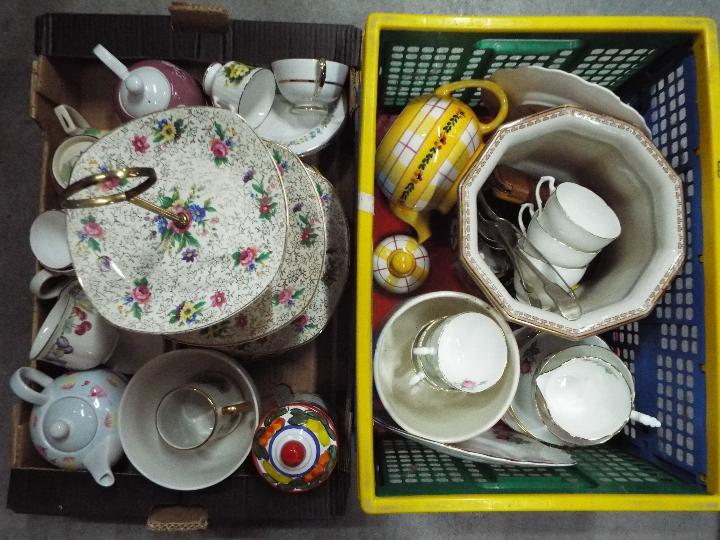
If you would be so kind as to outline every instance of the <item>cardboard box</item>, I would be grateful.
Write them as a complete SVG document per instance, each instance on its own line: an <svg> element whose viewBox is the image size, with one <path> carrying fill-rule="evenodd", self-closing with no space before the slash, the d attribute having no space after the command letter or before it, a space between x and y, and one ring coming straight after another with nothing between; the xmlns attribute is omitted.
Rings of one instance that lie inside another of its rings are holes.
<svg viewBox="0 0 720 540"><path fill-rule="evenodd" d="M352 274L336 315L326 330L315 342L295 351L278 356L244 363L257 383L266 405L271 405L273 388L282 383L290 386L294 392L314 392L323 396L339 429L342 443L338 466L328 482L307 494L291 495L274 490L256 472L250 458L230 478L210 488L193 492L179 492L161 488L138 474L125 458L114 468L116 481L110 489L98 486L86 471L73 472L56 469L44 461L31 445L28 423L31 407L28 403L17 404L13 410L12 460L7 507L22 513L65 515L104 520L147 520L152 529L181 530L204 528L210 520L211 524L263 519L327 518L344 513L350 480L352 385L354 374L354 280ZM58 195L50 167L53 151L65 137L52 109L62 103L76 107L95 127L112 128L121 124L111 107L115 76L91 55L94 44L101 43L128 64L140 58L160 58L175 62L199 78L210 62L237 59L253 65L267 66L275 59L294 57L328 58L359 68L361 31L351 26L233 21L225 28L218 14L194 18L185 13L173 30L170 17L48 14L36 20L36 60L33 64L29 113L41 127L42 147L40 211L57 207ZM355 131L351 115L341 133L323 152L304 160L314 165L335 185L352 231L354 227L356 182L355 166ZM123 333L122 355L147 355L174 346L159 339L149 347L134 335ZM53 303L35 302L32 327L35 334ZM42 363L38 367L53 376L62 372L58 367ZM192 26L195 19L200 28L212 28L216 33L202 32ZM351 254L355 238L351 233Z"/></svg>

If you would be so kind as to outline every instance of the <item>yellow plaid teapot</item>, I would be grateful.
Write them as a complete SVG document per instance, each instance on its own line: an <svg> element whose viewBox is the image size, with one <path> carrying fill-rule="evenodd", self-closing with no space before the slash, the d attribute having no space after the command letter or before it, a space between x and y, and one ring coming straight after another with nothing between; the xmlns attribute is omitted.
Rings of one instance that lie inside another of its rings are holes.
<svg viewBox="0 0 720 540"><path fill-rule="evenodd" d="M508 107L508 99L502 89L492 81L467 80L450 83L437 88L433 94L421 96L409 102L394 122L378 147L376 158L376 176L380 189L390 200L393 213L416 230L420 244L430 237L428 215L431 210L436 209L445 214L455 205L457 198L457 187L464 174L480 153L484 145L482 136L496 129L506 118ZM454 92L466 88L479 88L493 94L500 105L495 119L486 124L481 123L468 105L450 95Z"/></svg>

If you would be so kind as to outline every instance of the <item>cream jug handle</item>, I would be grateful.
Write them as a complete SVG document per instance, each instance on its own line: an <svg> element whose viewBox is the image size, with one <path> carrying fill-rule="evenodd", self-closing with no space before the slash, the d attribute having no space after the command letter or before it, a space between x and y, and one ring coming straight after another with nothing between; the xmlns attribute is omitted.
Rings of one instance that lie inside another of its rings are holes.
<svg viewBox="0 0 720 540"><path fill-rule="evenodd" d="M34 368L28 367L22 367L15 371L10 380L10 387L15 394L22 399L35 405L43 406L48 400L48 396L42 394L32 389L25 380L37 383L44 388L52 383L54 379Z"/></svg>

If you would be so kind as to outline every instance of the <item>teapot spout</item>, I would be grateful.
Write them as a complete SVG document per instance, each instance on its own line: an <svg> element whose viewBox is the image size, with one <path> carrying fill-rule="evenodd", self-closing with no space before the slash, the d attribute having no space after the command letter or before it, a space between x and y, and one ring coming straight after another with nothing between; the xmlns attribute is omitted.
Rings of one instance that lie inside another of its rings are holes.
<svg viewBox="0 0 720 540"><path fill-rule="evenodd" d="M90 450L85 454L82 460L83 465L91 474L96 482L102 486L107 487L114 485L114 476L111 470L111 465L115 463L120 457L121 449L118 453L116 446L112 444L111 436L106 438L98 443Z"/></svg>

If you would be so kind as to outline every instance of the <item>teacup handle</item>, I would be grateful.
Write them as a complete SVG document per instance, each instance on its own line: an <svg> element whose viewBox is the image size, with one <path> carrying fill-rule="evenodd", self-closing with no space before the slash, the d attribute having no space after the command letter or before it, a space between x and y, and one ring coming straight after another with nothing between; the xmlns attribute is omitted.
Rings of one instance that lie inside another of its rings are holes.
<svg viewBox="0 0 720 540"><path fill-rule="evenodd" d="M555 178L551 176L542 176L538 182L535 189L535 195L537 206L537 210L538 214L542 212L543 206L541 197L540 193L542 185L547 182L549 189L549 193L552 194L555 190Z"/></svg>
<svg viewBox="0 0 720 540"><path fill-rule="evenodd" d="M226 416L237 416L252 409L252 404L249 402L240 402L235 404L229 405L222 407L221 411L221 415Z"/></svg>
<svg viewBox="0 0 720 540"><path fill-rule="evenodd" d="M523 203L520 208L518 215L518 223L519 227L522 232L523 236L527 236L526 227L524 223L523 216L525 210L529 210L531 219L533 215L535 207L533 203Z"/></svg>
<svg viewBox="0 0 720 540"><path fill-rule="evenodd" d="M42 406L48 401L48 397L32 389L25 380L33 381L44 388L53 382L52 378L36 369L31 367L21 367L14 372L10 380L10 386L13 392L20 398L32 404Z"/></svg>
<svg viewBox="0 0 720 540"><path fill-rule="evenodd" d="M315 87L313 94L313 97L318 97L326 81L327 68L327 64L325 58L320 58L317 62L316 70Z"/></svg>

